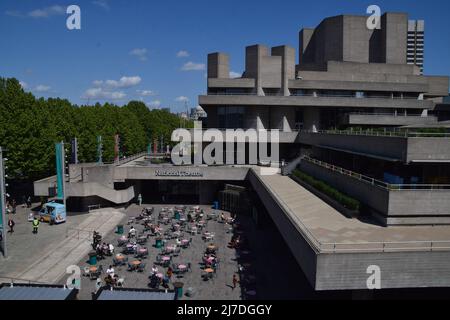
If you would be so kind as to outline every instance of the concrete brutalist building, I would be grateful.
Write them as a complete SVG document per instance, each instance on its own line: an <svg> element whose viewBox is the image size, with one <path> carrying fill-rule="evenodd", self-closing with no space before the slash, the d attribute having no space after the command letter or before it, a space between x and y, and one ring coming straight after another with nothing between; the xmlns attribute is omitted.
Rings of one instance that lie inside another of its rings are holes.
<svg viewBox="0 0 450 320"><path fill-rule="evenodd" d="M386 13L381 16L380 29L367 29L365 16L343 15L324 19L316 28L304 28L299 33L299 56L297 65L295 49L288 46L267 47L262 45L247 46L245 53L245 70L240 78L229 78L229 56L223 52L208 54L208 93L199 97L200 104L208 114L206 127L225 129L230 128L280 130L280 152L283 159L299 165L302 170L360 201L369 213L385 225L450 224L450 141L446 122L439 122L438 109L445 115L449 109L442 99L449 94L449 76L422 76L423 60L415 59L413 65L408 57L414 23L414 37L421 37L422 53L424 21L412 22L405 13ZM419 46L416 38L414 49Z"/></svg>

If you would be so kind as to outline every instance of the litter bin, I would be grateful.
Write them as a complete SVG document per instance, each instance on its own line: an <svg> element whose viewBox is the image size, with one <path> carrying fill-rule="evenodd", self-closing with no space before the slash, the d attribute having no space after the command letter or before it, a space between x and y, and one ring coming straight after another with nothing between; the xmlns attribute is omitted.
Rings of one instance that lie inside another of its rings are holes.
<svg viewBox="0 0 450 320"><path fill-rule="evenodd" d="M91 251L89 254L89 264L92 265L96 265L97 263L97 255L95 251Z"/></svg>
<svg viewBox="0 0 450 320"><path fill-rule="evenodd" d="M174 216L176 220L180 220L180 212L179 211L175 211L175 215Z"/></svg>
<svg viewBox="0 0 450 320"><path fill-rule="evenodd" d="M117 234L118 234L122 235L124 231L124 226L122 225L117 225L117 232L116 230Z"/></svg>
<svg viewBox="0 0 450 320"><path fill-rule="evenodd" d="M180 282L176 282L172 285L174 285L174 287L177 299L178 299L182 298L183 294L183 289L184 283Z"/></svg>
<svg viewBox="0 0 450 320"><path fill-rule="evenodd" d="M159 249L162 248L162 238L156 238L155 241L155 247Z"/></svg>

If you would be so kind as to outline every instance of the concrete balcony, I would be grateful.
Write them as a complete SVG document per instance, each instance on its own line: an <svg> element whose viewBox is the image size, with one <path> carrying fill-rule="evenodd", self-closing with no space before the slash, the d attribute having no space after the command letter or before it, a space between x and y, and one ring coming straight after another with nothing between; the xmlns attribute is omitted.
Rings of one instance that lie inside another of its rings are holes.
<svg viewBox="0 0 450 320"><path fill-rule="evenodd" d="M310 175L329 184L329 185L367 205L375 211L375 217L386 225L430 224L450 224L450 185L393 185L338 167L314 159L304 158L300 164L300 169Z"/></svg>
<svg viewBox="0 0 450 320"><path fill-rule="evenodd" d="M435 137L424 134L420 134L408 133L409 134L374 132L366 131L362 132L340 131L326 131L322 132L300 132L297 139L297 142L308 145L370 157L377 158L388 161L400 161L405 163L416 162L450 162L450 135L445 135L442 137Z"/></svg>
<svg viewBox="0 0 450 320"><path fill-rule="evenodd" d="M233 95L203 95L199 96L199 104L202 106L226 106L230 105L259 106L301 106L324 107L342 107L373 108L412 109L432 109L434 106L434 102L429 100L403 99L377 98L334 97L336 96L325 97L323 96L275 96L237 95Z"/></svg>
<svg viewBox="0 0 450 320"><path fill-rule="evenodd" d="M342 120L341 124L346 125L366 125L389 126L402 126L423 124L424 125L436 124L438 121L437 117L433 116L415 116L388 114L348 114Z"/></svg>

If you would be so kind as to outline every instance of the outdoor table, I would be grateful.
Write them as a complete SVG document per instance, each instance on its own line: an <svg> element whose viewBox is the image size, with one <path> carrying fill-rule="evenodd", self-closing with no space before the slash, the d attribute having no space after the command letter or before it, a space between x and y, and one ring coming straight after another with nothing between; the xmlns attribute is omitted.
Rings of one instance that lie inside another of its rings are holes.
<svg viewBox="0 0 450 320"><path fill-rule="evenodd" d="M156 276L161 279L164 277L162 273L157 273Z"/></svg>
<svg viewBox="0 0 450 320"><path fill-rule="evenodd" d="M140 250L139 248L139 253L146 253L149 251L145 248L141 248Z"/></svg>
<svg viewBox="0 0 450 320"><path fill-rule="evenodd" d="M130 263L134 266L135 266L135 267L140 265L141 263L141 261L139 260L134 260Z"/></svg>
<svg viewBox="0 0 450 320"><path fill-rule="evenodd" d="M190 241L187 239L182 239L181 242L183 244L188 244Z"/></svg>
<svg viewBox="0 0 450 320"><path fill-rule="evenodd" d="M90 268L89 266L89 270L92 274L93 273L97 272L97 267L95 266L91 266Z"/></svg>
<svg viewBox="0 0 450 320"><path fill-rule="evenodd" d="M212 273L215 271L211 268L208 268L204 270L206 273Z"/></svg>
<svg viewBox="0 0 450 320"><path fill-rule="evenodd" d="M183 264L179 264L178 267L178 269L182 271L186 269L187 267L187 266Z"/></svg>
<svg viewBox="0 0 450 320"><path fill-rule="evenodd" d="M171 258L168 256L164 256L160 259L162 259L162 261L169 261Z"/></svg>
<svg viewBox="0 0 450 320"><path fill-rule="evenodd" d="M115 256L116 260L124 260L125 258L125 256L121 254L118 254Z"/></svg>
<svg viewBox="0 0 450 320"><path fill-rule="evenodd" d="M166 246L166 250L169 251L175 251L176 249L176 247L174 246Z"/></svg>

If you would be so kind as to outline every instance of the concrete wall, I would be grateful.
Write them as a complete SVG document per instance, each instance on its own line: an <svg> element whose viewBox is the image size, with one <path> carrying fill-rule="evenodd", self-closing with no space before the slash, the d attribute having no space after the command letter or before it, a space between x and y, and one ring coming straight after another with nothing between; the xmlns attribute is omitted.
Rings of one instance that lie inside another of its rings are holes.
<svg viewBox="0 0 450 320"><path fill-rule="evenodd" d="M372 36L374 31L367 28L366 23L367 17L363 16L343 16L343 61L348 61L364 63L369 63L370 40Z"/></svg>
<svg viewBox="0 0 450 320"><path fill-rule="evenodd" d="M429 161L450 161L450 138L426 138L422 137L420 138L408 138L407 155L407 161L422 161L420 160Z"/></svg>
<svg viewBox="0 0 450 320"><path fill-rule="evenodd" d="M315 280L316 278L316 262L317 254L308 241L307 237L298 229L295 223L291 219L288 212L284 211L283 207L260 180L254 172L250 170L248 175L248 179L252 187L260 198L262 203L277 227L290 249L293 255L302 269L312 287L316 286Z"/></svg>
<svg viewBox="0 0 450 320"><path fill-rule="evenodd" d="M207 74L208 72L208 78L229 78L229 56L223 53L210 53L212 54L208 54L208 68Z"/></svg>
<svg viewBox="0 0 450 320"><path fill-rule="evenodd" d="M376 156L406 161L407 143L407 139L399 137L366 136L358 135L333 134L321 133L307 133L301 132L298 136L298 142L307 145L324 146L341 149L352 152L362 153L367 155Z"/></svg>
<svg viewBox="0 0 450 320"><path fill-rule="evenodd" d="M434 116L420 117L422 116L405 116L397 115L399 116L387 115L370 115L348 114L342 124L351 125L366 125L389 126L401 126L423 124L437 124L438 118Z"/></svg>
<svg viewBox="0 0 450 320"><path fill-rule="evenodd" d="M206 180L223 181L241 181L245 180L249 167L224 167L216 166L218 167L196 166L177 166L167 165L169 166L147 167L117 167L114 174L114 179L118 181L131 180L194 180L202 181ZM202 172L202 176L195 177L191 176L190 177L170 176L156 176L156 170L163 171L168 171L172 172L177 171Z"/></svg>
<svg viewBox="0 0 450 320"><path fill-rule="evenodd" d="M382 49L382 54L383 62L395 64L406 64L407 50L407 39L408 17L406 13L386 13L381 17Z"/></svg>
<svg viewBox="0 0 450 320"><path fill-rule="evenodd" d="M423 217L432 216L450 216L450 190L402 190L400 191L390 191L389 208L389 215L398 217L407 216L419 216Z"/></svg>
<svg viewBox="0 0 450 320"><path fill-rule="evenodd" d="M301 170L316 178L326 182L340 191L362 202L380 213L374 217L387 224L423 224L448 223L450 214L450 190L387 190L359 180L359 179L338 173L306 161L301 161L300 166ZM442 219L434 220L435 217L439 217Z"/></svg>
<svg viewBox="0 0 450 320"><path fill-rule="evenodd" d="M383 214L387 215L389 211L389 193L388 191L371 185L365 182L331 171L312 163L305 161L301 161L300 166L301 170L310 175L329 184L340 191L358 200Z"/></svg>
<svg viewBox="0 0 450 320"><path fill-rule="evenodd" d="M450 287L450 252L443 252L408 252L386 253L359 253L337 254L320 254L317 259L316 290L334 290L367 289L366 283L370 274L366 273L368 266L375 265L380 267L381 271L381 289L395 288Z"/></svg>
<svg viewBox="0 0 450 320"><path fill-rule="evenodd" d="M264 97L258 96L230 96L216 95L206 96L202 95L198 97L200 106L215 105L236 105L259 106L304 106L327 107L347 107L370 108L381 108L398 109L402 108L409 109L433 109L434 103L428 100L411 100L407 99L403 100L395 99L380 99L376 98L364 99L340 97L323 97L301 96L292 96L288 97L280 96L268 96Z"/></svg>

